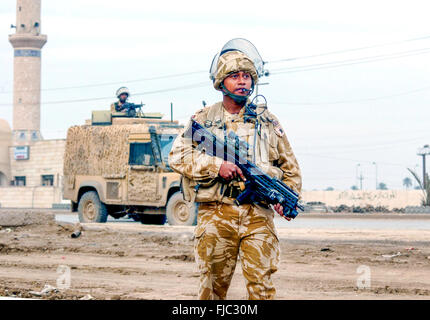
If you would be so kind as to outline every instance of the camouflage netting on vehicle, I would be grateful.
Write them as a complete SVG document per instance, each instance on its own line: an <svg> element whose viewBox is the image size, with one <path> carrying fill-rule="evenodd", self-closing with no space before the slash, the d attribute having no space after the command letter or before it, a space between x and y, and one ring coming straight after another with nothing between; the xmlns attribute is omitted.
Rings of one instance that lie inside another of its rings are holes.
<svg viewBox="0 0 430 320"><path fill-rule="evenodd" d="M68 130L65 155L64 160L64 175L94 175L111 176L126 175L129 153L127 139L129 133L135 132L138 127L142 132L144 125L121 125L123 126L73 126Z"/></svg>

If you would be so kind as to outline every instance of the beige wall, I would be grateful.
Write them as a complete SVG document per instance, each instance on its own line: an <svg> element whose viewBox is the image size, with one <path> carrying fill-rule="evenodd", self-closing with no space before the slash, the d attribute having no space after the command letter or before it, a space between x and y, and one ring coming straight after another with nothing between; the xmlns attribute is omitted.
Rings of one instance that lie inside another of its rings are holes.
<svg viewBox="0 0 430 320"><path fill-rule="evenodd" d="M37 187L6 187L0 188L0 207L5 208L52 208L53 203L58 204L60 203L65 204L70 204L70 201L62 200L62 192L61 188L57 187L43 187L39 186Z"/></svg>
<svg viewBox="0 0 430 320"><path fill-rule="evenodd" d="M65 146L65 139L59 139L57 140L43 140L35 142L31 144L29 153L30 157L29 160L14 160L14 147L9 148L11 163L11 175L13 180L15 176L26 176L26 186L30 187L41 186L42 179L41 175L54 175L54 186L61 187L62 183L63 167L63 162Z"/></svg>
<svg viewBox="0 0 430 320"><path fill-rule="evenodd" d="M337 206L341 205L356 206L364 206L368 205L377 206L385 206L390 209L397 208L403 208L407 206L420 206L423 198L423 193L419 190L375 190L371 191L359 190L348 190L346 191L305 191L302 193L302 197L305 202L322 202L328 206Z"/></svg>

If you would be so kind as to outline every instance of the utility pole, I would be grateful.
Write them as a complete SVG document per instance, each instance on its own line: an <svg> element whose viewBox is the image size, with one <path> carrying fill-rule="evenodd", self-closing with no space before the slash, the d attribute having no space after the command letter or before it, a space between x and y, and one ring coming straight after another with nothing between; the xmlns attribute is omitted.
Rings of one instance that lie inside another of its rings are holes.
<svg viewBox="0 0 430 320"><path fill-rule="evenodd" d="M373 165L375 165L375 187L377 191L378 188L378 176L377 163L375 162L373 162Z"/></svg>
<svg viewBox="0 0 430 320"><path fill-rule="evenodd" d="M361 172L360 174L360 178L359 176L360 184L360 190L362 190L362 182L364 179L363 175L362 174Z"/></svg>
<svg viewBox="0 0 430 320"><path fill-rule="evenodd" d="M360 164L359 162L356 166L356 179L357 189L358 187L358 182L360 178L359 179L358 170L359 166L360 168Z"/></svg>
<svg viewBox="0 0 430 320"><path fill-rule="evenodd" d="M425 157L430 154L430 146L427 144L423 146L423 148L418 149L417 155L422 156L423 164L423 187L425 191L427 189L426 176L426 162Z"/></svg>

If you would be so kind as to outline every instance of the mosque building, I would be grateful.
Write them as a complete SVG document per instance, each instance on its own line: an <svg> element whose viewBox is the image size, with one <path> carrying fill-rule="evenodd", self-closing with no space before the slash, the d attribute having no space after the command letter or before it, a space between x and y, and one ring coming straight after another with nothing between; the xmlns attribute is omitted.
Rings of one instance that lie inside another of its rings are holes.
<svg viewBox="0 0 430 320"><path fill-rule="evenodd" d="M7 121L0 119L0 207L50 208L56 204L60 206L66 203L62 199L62 185L63 157L65 146L65 139L43 140L40 129L40 111L41 65L42 49L47 41L47 36L41 33L41 0L17 0L15 33L9 36L9 41L13 47L14 57L13 104L13 122L11 128Z"/></svg>

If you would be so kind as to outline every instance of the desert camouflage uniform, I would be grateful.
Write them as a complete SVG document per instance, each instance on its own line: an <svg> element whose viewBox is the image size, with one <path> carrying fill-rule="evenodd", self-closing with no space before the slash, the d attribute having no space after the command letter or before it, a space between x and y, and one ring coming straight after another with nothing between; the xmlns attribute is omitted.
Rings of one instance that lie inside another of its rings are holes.
<svg viewBox="0 0 430 320"><path fill-rule="evenodd" d="M245 204L240 206L219 202L208 202L199 204L198 224L195 231L195 255L200 274L199 299L225 299L229 285L235 269L237 259L240 255L243 274L246 280L248 299L273 299L275 295L275 289L271 279L271 274L276 272L280 254L279 245L273 222L273 211L251 204Z"/></svg>
<svg viewBox="0 0 430 320"><path fill-rule="evenodd" d="M279 244L273 221L274 214L273 210L254 204L235 205L234 199L225 194L226 186L217 179L222 159L209 156L192 148L190 141L181 134L174 142L169 158L169 164L171 168L182 175L184 197L188 200L199 202L198 221L195 231L195 254L200 273L199 299L225 299L238 256L241 262L249 299L274 299L275 291L270 275L276 271L280 253ZM258 118L262 125L257 136L254 160L257 165L267 173L280 179L296 191L300 193L301 185L300 170L289 143L277 119L266 110ZM249 159L253 160L252 154L255 130L253 121L244 123L244 108L236 115L228 114L221 102L198 111L193 118L219 137L232 130L243 140L247 141L250 146ZM195 188L200 182L202 186L195 193ZM229 185L235 185L234 180Z"/></svg>
<svg viewBox="0 0 430 320"><path fill-rule="evenodd" d="M125 110L121 110L119 109L120 107L120 102L118 101L113 103L112 102L110 109L111 109L111 113L117 113L126 114L126 111Z"/></svg>

